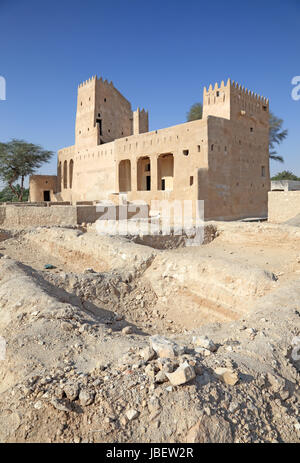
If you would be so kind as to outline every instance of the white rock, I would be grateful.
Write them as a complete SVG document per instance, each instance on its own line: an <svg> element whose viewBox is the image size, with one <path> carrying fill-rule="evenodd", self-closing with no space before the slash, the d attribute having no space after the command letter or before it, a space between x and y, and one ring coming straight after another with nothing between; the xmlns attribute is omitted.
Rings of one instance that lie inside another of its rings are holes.
<svg viewBox="0 0 300 463"><path fill-rule="evenodd" d="M128 335L126 334L132 334L133 332L133 328L131 326L127 326L122 329L122 334Z"/></svg>
<svg viewBox="0 0 300 463"><path fill-rule="evenodd" d="M162 383L166 381L168 381L168 379L165 372L161 370L162 371L159 371L156 375L154 381L155 379L155 383Z"/></svg>
<svg viewBox="0 0 300 463"><path fill-rule="evenodd" d="M133 420L137 418L139 414L137 410L133 409L131 409L126 412L126 416L129 421Z"/></svg>
<svg viewBox="0 0 300 463"><path fill-rule="evenodd" d="M160 358L173 358L177 355L182 355L185 351L185 347L180 346L174 342L162 336L156 335L150 337L150 343L152 348Z"/></svg>
<svg viewBox="0 0 300 463"><path fill-rule="evenodd" d="M149 361L153 359L155 356L155 352L151 347L147 347L140 351L140 355L145 361Z"/></svg>
<svg viewBox="0 0 300 463"><path fill-rule="evenodd" d="M200 354L204 356L209 356L213 353L211 351L202 347L196 347L195 350L195 352Z"/></svg>
<svg viewBox="0 0 300 463"><path fill-rule="evenodd" d="M229 406L228 411L229 409L229 412L233 413L239 408L239 404L237 402L233 401L232 401Z"/></svg>
<svg viewBox="0 0 300 463"><path fill-rule="evenodd" d="M94 394L91 393L87 391L83 390L82 390L79 395L80 404L83 406L86 406L92 404L94 400Z"/></svg>
<svg viewBox="0 0 300 463"><path fill-rule="evenodd" d="M233 369L219 367L214 370L214 371L217 377L222 380L225 384L231 385L235 385L239 380L238 373L232 370Z"/></svg>
<svg viewBox="0 0 300 463"><path fill-rule="evenodd" d="M34 404L34 408L39 410L40 409L43 407L43 403L42 401L38 401Z"/></svg>
<svg viewBox="0 0 300 463"><path fill-rule="evenodd" d="M204 348L212 352L214 352L218 349L217 348L213 341L206 336L194 336L193 338L193 342L196 346Z"/></svg>
<svg viewBox="0 0 300 463"><path fill-rule="evenodd" d="M172 373L166 373L167 378L168 378L171 383L171 384L175 386L184 384L195 378L196 375L193 367L188 364L188 362L184 362Z"/></svg>

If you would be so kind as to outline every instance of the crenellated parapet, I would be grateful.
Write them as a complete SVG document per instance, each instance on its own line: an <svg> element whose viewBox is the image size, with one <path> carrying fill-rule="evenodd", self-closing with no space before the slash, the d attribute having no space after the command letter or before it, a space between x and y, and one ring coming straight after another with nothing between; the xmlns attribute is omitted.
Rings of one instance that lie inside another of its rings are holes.
<svg viewBox="0 0 300 463"><path fill-rule="evenodd" d="M261 119L266 119L269 109L269 100L263 96L259 95L230 79L228 79L225 85L223 80L220 85L216 82L214 86L210 85L208 88L204 87L203 94L203 118L211 115L219 117L223 117L229 119L235 118L246 115L253 117L258 117Z"/></svg>
<svg viewBox="0 0 300 463"><path fill-rule="evenodd" d="M135 135L148 132L149 130L149 121L148 112L144 108L140 110L139 106L136 111L133 112L133 135Z"/></svg>
<svg viewBox="0 0 300 463"><path fill-rule="evenodd" d="M81 88L89 85L96 81L97 77L96 75L94 76L93 76L87 80L83 82L78 85L78 88Z"/></svg>

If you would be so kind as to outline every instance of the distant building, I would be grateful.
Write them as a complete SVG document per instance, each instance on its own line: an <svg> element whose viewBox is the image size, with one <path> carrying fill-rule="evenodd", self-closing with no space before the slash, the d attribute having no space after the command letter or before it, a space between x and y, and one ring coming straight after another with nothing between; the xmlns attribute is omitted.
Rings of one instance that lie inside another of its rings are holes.
<svg viewBox="0 0 300 463"><path fill-rule="evenodd" d="M290 180L272 180L271 183L271 191L295 191L300 190L300 181Z"/></svg>

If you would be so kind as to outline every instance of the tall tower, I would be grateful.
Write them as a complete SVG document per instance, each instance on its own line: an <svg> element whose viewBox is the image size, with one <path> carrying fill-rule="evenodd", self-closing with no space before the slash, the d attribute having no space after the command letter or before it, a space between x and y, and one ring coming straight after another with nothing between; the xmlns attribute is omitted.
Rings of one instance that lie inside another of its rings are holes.
<svg viewBox="0 0 300 463"><path fill-rule="evenodd" d="M133 115L130 102L113 86L113 83L94 76L78 86L76 122L75 127L75 144L78 146L93 146L112 141L116 139L131 135L133 131Z"/></svg>
<svg viewBox="0 0 300 463"><path fill-rule="evenodd" d="M75 145L80 146L88 146L97 144L97 129L95 121L96 88L96 75L78 86L76 119L75 128Z"/></svg>

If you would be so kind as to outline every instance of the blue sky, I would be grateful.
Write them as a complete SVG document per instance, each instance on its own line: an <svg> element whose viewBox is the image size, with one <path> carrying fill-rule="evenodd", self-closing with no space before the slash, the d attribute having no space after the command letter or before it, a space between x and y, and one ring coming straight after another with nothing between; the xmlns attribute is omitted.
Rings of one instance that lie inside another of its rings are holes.
<svg viewBox="0 0 300 463"><path fill-rule="evenodd" d="M300 0L229 0L225 1L173 0L85 0L64 0L48 2L33 0L0 0L0 75L5 77L7 84L7 101L0 101L0 141L6 141L13 137L40 144L56 152L59 148L73 144L77 84L96 74L113 81L114 85L130 100L134 110L138 106L149 109L151 130L184 122L189 108L195 101L202 101L202 87L229 77L259 94L269 97L271 110L284 120L284 125L289 131L288 139L281 145L280 152L285 158L285 164L271 162L271 174L287 168L300 176L300 102L291 98L292 78L300 74L300 36L299 32ZM41 169L41 173L56 173L56 155L52 162Z"/></svg>

